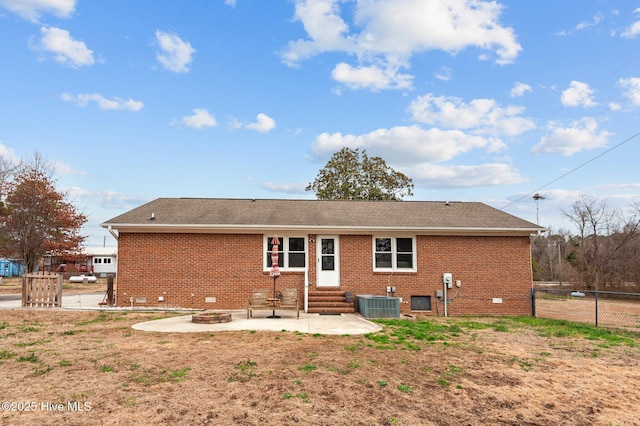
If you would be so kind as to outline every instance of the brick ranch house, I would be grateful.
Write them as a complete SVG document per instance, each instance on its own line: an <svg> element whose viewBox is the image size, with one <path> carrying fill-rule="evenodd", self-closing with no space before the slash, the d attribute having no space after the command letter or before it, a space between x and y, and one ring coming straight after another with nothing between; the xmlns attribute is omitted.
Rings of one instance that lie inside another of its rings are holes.
<svg viewBox="0 0 640 426"><path fill-rule="evenodd" d="M281 275L276 281L277 289L296 287L307 312L353 312L353 304L327 302L350 291L353 295L389 295L401 298L401 312L443 316L446 296L447 315L531 315L530 293L532 286L530 237L544 231L542 227L478 202L370 201L333 201L311 200L159 198L103 223L118 241L117 305L217 309L244 309L254 288L272 289L270 242L275 234L280 240L279 254ZM451 279L449 287L442 282Z"/></svg>

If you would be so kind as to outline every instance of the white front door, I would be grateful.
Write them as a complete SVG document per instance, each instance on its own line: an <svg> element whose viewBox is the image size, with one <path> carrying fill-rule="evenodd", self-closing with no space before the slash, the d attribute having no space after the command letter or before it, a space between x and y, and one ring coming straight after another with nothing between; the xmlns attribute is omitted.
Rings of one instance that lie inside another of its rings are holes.
<svg viewBox="0 0 640 426"><path fill-rule="evenodd" d="M322 287L337 287L340 285L339 264L339 241L337 236L317 236L317 281L316 285Z"/></svg>

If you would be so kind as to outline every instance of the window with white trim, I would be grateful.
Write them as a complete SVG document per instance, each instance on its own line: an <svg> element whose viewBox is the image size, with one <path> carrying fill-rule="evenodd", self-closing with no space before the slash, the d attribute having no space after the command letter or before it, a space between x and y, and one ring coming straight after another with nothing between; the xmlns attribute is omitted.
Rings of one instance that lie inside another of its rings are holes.
<svg viewBox="0 0 640 426"><path fill-rule="evenodd" d="M278 265L281 270L288 271L304 271L306 264L306 237L288 236L277 236L281 243L278 247ZM272 246L273 235L269 236L265 236L265 254L264 270L270 270L272 265L272 258L273 244Z"/></svg>
<svg viewBox="0 0 640 426"><path fill-rule="evenodd" d="M415 237L375 237L373 240L374 262L374 270L379 271L416 271L416 262Z"/></svg>

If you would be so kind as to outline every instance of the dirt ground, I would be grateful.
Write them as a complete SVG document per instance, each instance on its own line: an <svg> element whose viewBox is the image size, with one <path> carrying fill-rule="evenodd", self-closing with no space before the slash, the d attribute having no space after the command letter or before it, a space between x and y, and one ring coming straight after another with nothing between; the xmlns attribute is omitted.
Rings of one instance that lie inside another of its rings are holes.
<svg viewBox="0 0 640 426"><path fill-rule="evenodd" d="M584 299L578 298L536 298L536 313L539 318L545 318L562 319L571 321L595 324L595 301L591 298ZM605 300L598 301L598 321L599 325L610 326L618 328L625 328L631 331L640 331L640 303L637 301Z"/></svg>
<svg viewBox="0 0 640 426"><path fill-rule="evenodd" d="M0 384L2 404L1 425L45 424L86 425L162 424L171 425L510 425L640 425L640 336L618 343L582 337L544 337L540 330L505 319L432 319L433 324L449 326L446 330L408 340L388 328L374 336L320 336L283 331L277 332L158 333L132 330L133 324L171 315L159 313L17 309L0 311ZM385 340L399 337L398 344L385 344ZM486 328L476 326L483 322L493 326Z"/></svg>

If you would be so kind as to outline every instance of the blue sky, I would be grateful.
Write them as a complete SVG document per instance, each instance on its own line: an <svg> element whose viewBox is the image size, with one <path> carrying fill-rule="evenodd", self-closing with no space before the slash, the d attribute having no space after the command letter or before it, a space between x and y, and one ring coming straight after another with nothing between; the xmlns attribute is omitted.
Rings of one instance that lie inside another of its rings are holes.
<svg viewBox="0 0 640 426"><path fill-rule="evenodd" d="M315 198L304 190L333 153L345 146L366 151L414 179L414 200L480 201L536 223L535 192L545 197L539 201L539 223L556 229L572 227L563 214L583 193L605 200L610 207L625 209L640 200L639 144L640 84L640 1L554 0L525 1L417 0L192 0L185 2L160 0L0 0L0 154L14 162L38 151L56 166L58 185L90 219L86 227L87 245L115 245L115 240L98 224L157 197Z"/></svg>

